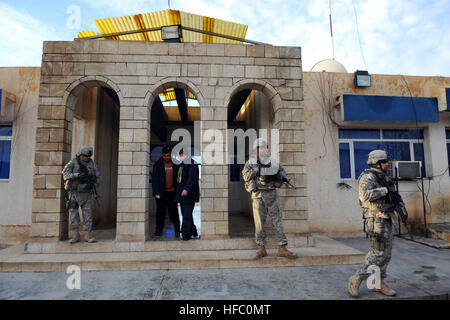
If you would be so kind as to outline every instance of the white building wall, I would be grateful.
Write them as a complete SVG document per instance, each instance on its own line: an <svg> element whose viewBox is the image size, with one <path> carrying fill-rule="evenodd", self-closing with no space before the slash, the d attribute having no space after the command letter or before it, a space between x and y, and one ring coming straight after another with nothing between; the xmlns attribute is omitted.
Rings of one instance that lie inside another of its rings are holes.
<svg viewBox="0 0 450 320"><path fill-rule="evenodd" d="M362 213L358 200L358 180L340 179L338 126L331 121L326 108L322 108L323 97L332 97L329 102L337 107L331 108L332 119L338 121L341 128L389 128L394 129L415 128L415 123L404 123L340 122L339 106L336 97L343 94L353 94L399 96L408 96L409 92L403 87L399 76L372 75L372 87L367 89L356 89L353 85L353 74L338 74L312 73L304 72L304 89L306 149L306 164L308 175L308 200L310 224L312 232L321 232L336 236L345 235L363 235ZM447 170L442 176L448 165L445 130L450 128L450 112L440 112L440 123L419 123L420 128L424 129L424 141L427 175L436 177L424 179L425 192L428 194L426 223L441 222L450 222L450 178ZM420 225L424 224L422 195L416 182L400 181L399 186L400 192L406 203L411 222ZM429 96L423 88L442 81L441 86L450 88L450 79L433 77L406 77L412 88L414 96ZM348 186L337 186L343 182Z"/></svg>

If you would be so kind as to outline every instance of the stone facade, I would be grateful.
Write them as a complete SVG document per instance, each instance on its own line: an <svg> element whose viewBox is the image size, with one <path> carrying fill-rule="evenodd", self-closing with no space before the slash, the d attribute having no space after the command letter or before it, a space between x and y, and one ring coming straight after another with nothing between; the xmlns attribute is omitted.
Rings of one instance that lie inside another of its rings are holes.
<svg viewBox="0 0 450 320"><path fill-rule="evenodd" d="M254 89L262 91L273 105L275 117L274 126L280 130L280 159L288 174L299 189L280 189L279 195L283 211L284 229L289 234L309 234L305 162L305 142L302 101L303 97L301 55L301 49L297 47L287 47L190 43L167 43L155 42L76 40L72 42L44 42L38 112L32 209L31 237L65 239L68 231L61 171L64 165L70 160L73 125L73 112L76 101L86 88L97 86L107 87L115 91L120 101L120 127L119 140L116 241L146 241L149 236L148 223L150 188L148 181L150 166L150 123L151 107L156 96L165 88L178 87L188 89L196 96L201 108L201 126L203 131L212 128L225 131L227 127L227 108L232 95L244 89ZM202 209L202 239L228 238L228 165L207 165L202 165L201 205ZM223 149L225 155L226 145L224 140Z"/></svg>

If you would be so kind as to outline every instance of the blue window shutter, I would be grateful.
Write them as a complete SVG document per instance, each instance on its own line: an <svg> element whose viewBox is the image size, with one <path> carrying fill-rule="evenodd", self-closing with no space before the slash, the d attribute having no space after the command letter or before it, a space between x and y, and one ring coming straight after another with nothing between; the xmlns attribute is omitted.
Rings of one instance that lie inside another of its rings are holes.
<svg viewBox="0 0 450 320"><path fill-rule="evenodd" d="M344 121L380 121L403 122L439 122L439 112L437 98L413 97L380 96L358 95L343 95Z"/></svg>

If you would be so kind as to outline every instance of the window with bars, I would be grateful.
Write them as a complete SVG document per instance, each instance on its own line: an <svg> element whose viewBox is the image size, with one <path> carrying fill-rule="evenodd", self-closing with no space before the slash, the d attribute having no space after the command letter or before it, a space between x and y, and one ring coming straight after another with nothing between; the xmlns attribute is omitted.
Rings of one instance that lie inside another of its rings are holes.
<svg viewBox="0 0 450 320"><path fill-rule="evenodd" d="M363 170L369 168L366 162L368 154L372 151L378 149L384 150L388 152L390 160L407 161L422 161L422 175L426 177L424 149L424 141L423 130L407 129L400 130L386 129L339 129L339 147L340 169L340 175L342 179L358 179Z"/></svg>

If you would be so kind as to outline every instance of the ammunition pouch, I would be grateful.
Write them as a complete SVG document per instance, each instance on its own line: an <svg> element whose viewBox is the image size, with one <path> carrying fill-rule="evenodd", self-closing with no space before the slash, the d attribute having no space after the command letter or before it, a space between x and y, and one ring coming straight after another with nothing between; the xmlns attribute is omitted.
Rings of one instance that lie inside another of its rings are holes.
<svg viewBox="0 0 450 320"><path fill-rule="evenodd" d="M370 236L370 239L371 247L376 250L380 251L384 251L385 249L385 240L382 238L375 236Z"/></svg>
<svg viewBox="0 0 450 320"><path fill-rule="evenodd" d="M365 233L369 236L371 245L372 248L379 251L384 251L386 243L385 230L385 224L391 224L391 219L386 219L374 217L370 217L365 219Z"/></svg>

